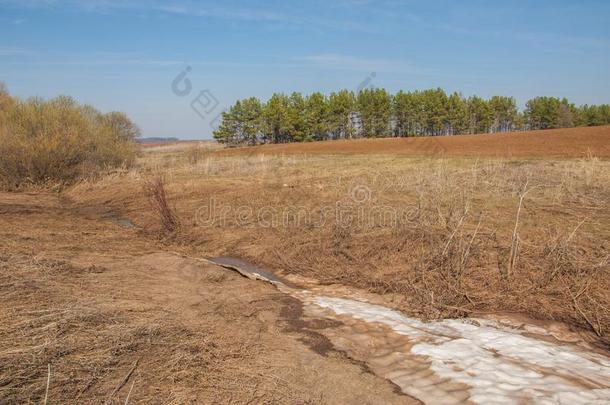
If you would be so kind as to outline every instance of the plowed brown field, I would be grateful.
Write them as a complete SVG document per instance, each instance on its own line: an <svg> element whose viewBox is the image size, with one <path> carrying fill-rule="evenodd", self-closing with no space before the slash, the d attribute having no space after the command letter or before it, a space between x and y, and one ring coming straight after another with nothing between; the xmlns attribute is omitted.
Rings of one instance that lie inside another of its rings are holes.
<svg viewBox="0 0 610 405"><path fill-rule="evenodd" d="M421 156L439 155L458 156L513 157L524 158L557 157L610 157L610 126L519 132L500 134L492 134L428 137L365 139L270 145L241 148L220 152L224 154L248 154L259 153L282 154L387 154Z"/></svg>

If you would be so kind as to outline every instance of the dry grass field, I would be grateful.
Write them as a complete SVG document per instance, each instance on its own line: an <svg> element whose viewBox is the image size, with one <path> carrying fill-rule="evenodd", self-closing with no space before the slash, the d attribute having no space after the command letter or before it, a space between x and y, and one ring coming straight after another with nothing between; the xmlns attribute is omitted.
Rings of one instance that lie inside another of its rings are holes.
<svg viewBox="0 0 610 405"><path fill-rule="evenodd" d="M503 135L482 136L477 142L482 152L493 138L497 149L517 151L513 146L527 136L536 159L515 159L513 152L504 157L463 157L461 151L468 149L475 137L459 136L434 140L453 147L441 156L404 156L405 149L394 149L395 154L388 154L387 143L416 141L420 139L338 142L262 147L224 152L178 152L172 149L143 156L136 170L107 177L101 182L78 184L66 196L82 206L103 205L111 207L152 233L159 233L158 220L141 190L144 180L162 174L181 227L169 242L192 254L212 256L225 255L241 257L281 273L302 275L326 283L338 283L363 288L387 296L395 307L424 318L460 316L483 312L520 312L539 319L559 320L607 338L610 326L608 260L610 236L610 162L602 158L608 154L609 127ZM373 145L365 154L349 153L333 154L339 148L352 152L363 150L361 145ZM566 159L552 157L561 154L583 157ZM309 152L327 147L328 154ZM371 151L387 153L370 156Z"/></svg>
<svg viewBox="0 0 610 405"><path fill-rule="evenodd" d="M0 285L0 402L67 402L71 401L125 403L129 400L157 403L213 402L260 403L414 403L413 398L399 394L396 387L337 350L320 332L337 325L304 319L300 303L267 285L252 282L187 257L240 257L285 277L310 283L368 292L388 306L425 320L486 314L516 314L537 320L562 322L606 354L610 335L610 209L610 164L608 157L608 128L526 134L531 143L541 145L532 160L517 152L501 156L462 156L472 137L438 138L440 144L453 143L453 152L427 156L385 146L391 142L414 142L419 140L358 141L225 150L190 143L146 148L133 169L113 171L100 179L81 182L59 193L0 193ZM175 225L169 233L145 192L162 178ZM582 136L571 150L548 143L546 158L542 152L548 136L571 137ZM490 137L482 136L481 151ZM385 145L364 150L361 145ZM499 150L517 150L501 144Z"/></svg>

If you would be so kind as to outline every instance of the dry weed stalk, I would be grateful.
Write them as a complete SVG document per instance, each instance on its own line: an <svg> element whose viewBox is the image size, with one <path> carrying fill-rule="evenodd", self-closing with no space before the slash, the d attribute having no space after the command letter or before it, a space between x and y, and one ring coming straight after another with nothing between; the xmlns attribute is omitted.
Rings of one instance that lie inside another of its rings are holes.
<svg viewBox="0 0 610 405"><path fill-rule="evenodd" d="M511 245L508 264L507 273L507 277L510 278L515 268L518 257L520 241L518 230L519 223L521 211L523 203L525 197L533 188L528 189L529 180L527 180L522 190L519 195L519 200L513 232L511 241Z"/></svg>
<svg viewBox="0 0 610 405"><path fill-rule="evenodd" d="M137 359L127 374L115 388L110 395L105 403L106 404L107 404L111 403L111 399L122 389L129 380L138 366L140 359Z"/></svg>
<svg viewBox="0 0 610 405"><path fill-rule="evenodd" d="M46 385L44 401L44 405L47 405L48 401L48 397L50 385L51 375L51 366L49 362L48 367L48 373Z"/></svg>
<svg viewBox="0 0 610 405"><path fill-rule="evenodd" d="M563 282L566 290L569 294L572 300L574 309L579 313L586 322L597 335L601 337L602 336L601 329L600 325L596 326L582 309L578 303L578 299L584 294L585 296L590 284L590 280L586 282L584 286L575 294L573 292L569 284L563 278Z"/></svg>
<svg viewBox="0 0 610 405"><path fill-rule="evenodd" d="M168 233L172 233L178 230L180 224L177 216L171 206L170 206L165 188L165 182L163 177L159 176L147 181L144 186L145 191L148 196L150 203L158 216L164 231Z"/></svg>

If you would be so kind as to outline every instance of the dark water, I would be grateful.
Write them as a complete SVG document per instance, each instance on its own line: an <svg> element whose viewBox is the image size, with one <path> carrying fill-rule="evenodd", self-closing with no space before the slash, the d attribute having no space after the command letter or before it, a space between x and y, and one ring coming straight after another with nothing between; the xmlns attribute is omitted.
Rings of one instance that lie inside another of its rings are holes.
<svg viewBox="0 0 610 405"><path fill-rule="evenodd" d="M270 272L262 269L252 264L237 258L229 257L217 257L217 258L208 259L217 265L237 271L244 276L249 278L262 279L274 283L280 283L288 286L292 286L290 283Z"/></svg>
<svg viewBox="0 0 610 405"><path fill-rule="evenodd" d="M116 224L125 229L134 229L138 228L137 225L132 222L129 218L122 217L117 214L113 212L108 212L110 213L106 213L101 217L112 222Z"/></svg>

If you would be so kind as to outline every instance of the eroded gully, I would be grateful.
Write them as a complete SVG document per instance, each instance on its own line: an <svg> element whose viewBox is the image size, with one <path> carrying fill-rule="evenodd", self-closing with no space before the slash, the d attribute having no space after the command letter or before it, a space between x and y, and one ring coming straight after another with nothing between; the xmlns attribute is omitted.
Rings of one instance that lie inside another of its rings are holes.
<svg viewBox="0 0 610 405"><path fill-rule="evenodd" d="M382 305L374 296L331 286L308 285L304 288L238 259L223 257L208 261L238 272L248 278L272 283L282 292L302 302L305 316L314 319L328 319L340 321L341 326L319 331L331 341L335 348L348 354L351 358L365 363L372 372L393 382L405 393L426 403L447 404L480 403L515 404L530 403L553 404L610 404L610 358L586 345L565 327L541 324L508 315L423 322Z"/></svg>

